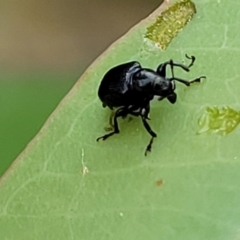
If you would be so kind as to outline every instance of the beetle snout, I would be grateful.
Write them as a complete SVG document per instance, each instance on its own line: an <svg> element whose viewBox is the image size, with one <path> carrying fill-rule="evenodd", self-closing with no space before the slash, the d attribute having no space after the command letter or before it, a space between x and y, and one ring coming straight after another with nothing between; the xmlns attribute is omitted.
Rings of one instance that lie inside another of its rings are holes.
<svg viewBox="0 0 240 240"><path fill-rule="evenodd" d="M170 103L174 104L176 102L177 98L177 96L175 92L174 92L168 96L167 95L167 99L168 99Z"/></svg>

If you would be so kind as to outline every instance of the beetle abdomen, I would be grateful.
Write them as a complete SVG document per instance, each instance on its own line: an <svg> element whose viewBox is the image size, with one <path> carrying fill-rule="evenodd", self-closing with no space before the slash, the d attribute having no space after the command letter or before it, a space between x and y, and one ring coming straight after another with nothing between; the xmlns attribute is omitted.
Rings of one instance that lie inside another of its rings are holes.
<svg viewBox="0 0 240 240"><path fill-rule="evenodd" d="M111 69L105 74L103 78L99 87L98 95L101 101L105 104L111 108L121 106L127 104L125 103L129 101L129 93L131 80L134 73L140 70L141 66L138 62L131 62L123 64L122 64Z"/></svg>

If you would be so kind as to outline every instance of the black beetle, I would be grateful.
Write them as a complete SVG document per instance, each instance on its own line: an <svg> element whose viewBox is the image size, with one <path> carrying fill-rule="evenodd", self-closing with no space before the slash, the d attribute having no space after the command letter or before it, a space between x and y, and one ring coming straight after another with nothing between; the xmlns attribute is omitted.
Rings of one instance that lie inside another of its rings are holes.
<svg viewBox="0 0 240 240"><path fill-rule="evenodd" d="M167 98L170 103L174 104L177 100L177 96L175 92L175 81L181 82L187 86L195 82L200 82L201 78L206 78L202 76L191 81L175 77L173 71L174 67L179 67L188 72L193 64L195 60L194 56L189 57L186 55L187 58L192 60L188 66L178 63L174 63L172 59L159 65L156 71L146 68L142 68L139 62L133 61L116 66L109 70L104 76L99 86L98 95L103 104L103 108L107 106L111 109L117 108L116 112L113 119L113 125L114 129L112 132L98 138L97 141L101 139L104 140L113 135L120 132L119 129L117 119L119 117L125 117L129 114L135 116L140 116L145 128L151 136L151 139L145 151L145 155L150 151L154 138L157 137L156 133L152 130L147 121L149 119L150 105L150 101L153 100L154 96L158 96L160 100ZM170 78L166 77L166 68L168 64L170 66L172 77Z"/></svg>

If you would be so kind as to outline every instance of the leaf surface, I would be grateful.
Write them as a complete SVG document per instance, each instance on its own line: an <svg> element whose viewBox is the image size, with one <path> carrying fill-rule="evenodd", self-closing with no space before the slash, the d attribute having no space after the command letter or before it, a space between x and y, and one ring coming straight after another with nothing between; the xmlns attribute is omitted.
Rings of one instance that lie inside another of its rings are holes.
<svg viewBox="0 0 240 240"><path fill-rule="evenodd" d="M196 134L199 129L198 122L206 107L225 105L238 110L240 99L239 66L240 34L238 20L240 5L237 1L209 0L195 0L197 12L192 21L173 40L166 51L162 51L145 42L143 37L147 28L161 11L160 9L135 27L97 59L61 103L46 123L40 132L13 164L1 180L0 189L0 239L104 239L136 239L140 240L169 239L189 240L206 239L239 239L240 213L239 203L240 199L239 183L240 179L240 154L239 147L240 131L238 127L224 137L214 134ZM142 66L155 69L157 65L170 59L175 61L188 63L185 57L185 53L196 56L196 61L189 74L177 69L174 75L191 80L204 74L208 78L201 83L188 88L177 83L178 102L172 105L166 101L152 101L150 126L159 134L154 142L151 154L144 156L144 151L150 137L142 126L140 119L135 118L131 121L119 120L121 133L103 142L96 143L95 139L105 133L103 128L107 125L110 112L102 107L96 93L100 81L105 72L113 66L123 62L134 60L141 62Z"/></svg>

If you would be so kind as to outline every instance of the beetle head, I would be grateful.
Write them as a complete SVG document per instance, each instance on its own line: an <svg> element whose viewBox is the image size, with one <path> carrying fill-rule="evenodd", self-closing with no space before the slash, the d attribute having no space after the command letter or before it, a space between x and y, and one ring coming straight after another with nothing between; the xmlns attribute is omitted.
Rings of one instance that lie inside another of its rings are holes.
<svg viewBox="0 0 240 240"><path fill-rule="evenodd" d="M175 82L170 80L166 78L162 78L156 78L153 83L153 87L154 95L156 95L160 97L159 100L166 98L168 99L171 104L172 102L172 104L176 102L177 96L175 92L174 93L175 87Z"/></svg>

